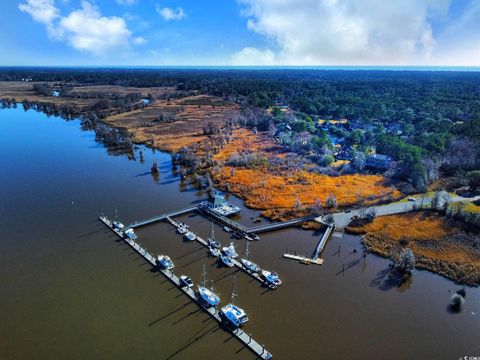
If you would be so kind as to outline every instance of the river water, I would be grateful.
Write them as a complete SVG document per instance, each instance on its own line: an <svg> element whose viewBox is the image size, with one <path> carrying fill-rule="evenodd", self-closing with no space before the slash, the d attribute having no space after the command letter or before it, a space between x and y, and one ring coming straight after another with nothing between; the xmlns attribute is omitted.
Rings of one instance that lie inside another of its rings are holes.
<svg viewBox="0 0 480 360"><path fill-rule="evenodd" d="M67 121L30 110L26 112L20 108L0 110L0 127L2 150L0 161L0 271L0 359L255 359L254 355L226 332L107 229L96 218L102 211L112 216L116 205L119 218L126 223L185 207L204 199L205 195L181 182L171 171L171 160L168 154L144 149L145 162L109 155L91 131L81 131L79 120ZM440 276L417 270L411 285L400 288L390 286L385 277L388 261L370 254L363 260L359 237L346 236L329 240L322 256L325 260L324 266L306 266L281 258L286 249L303 254L312 253L321 233L292 229L261 235L261 241L250 243L251 258L264 268L279 271L284 284L278 291L268 291L243 273L217 266L198 243L184 242L171 226L160 223L139 229L140 242L155 254L169 254L176 263L176 274L188 274L198 283L204 265L224 304L229 300L233 276L237 276L239 295L237 301L248 313L251 321L244 327L278 359L457 359L463 356L480 356L480 291L469 287L465 307L461 313L453 314L447 311L451 291L459 287ZM197 214L180 217L202 236L207 237L211 223ZM225 244L234 240L239 253L244 252L245 242L231 239L220 227L216 227L216 235ZM245 208L236 220L250 226L258 212ZM158 180L151 178L150 169L153 159L159 161L161 173ZM233 195L231 201L241 204Z"/></svg>

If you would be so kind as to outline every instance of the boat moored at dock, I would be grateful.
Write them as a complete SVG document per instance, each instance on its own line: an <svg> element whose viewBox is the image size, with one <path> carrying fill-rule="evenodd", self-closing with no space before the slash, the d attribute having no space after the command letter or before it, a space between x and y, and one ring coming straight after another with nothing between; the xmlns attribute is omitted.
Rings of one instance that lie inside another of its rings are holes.
<svg viewBox="0 0 480 360"><path fill-rule="evenodd" d="M135 233L133 229L130 228L128 229L123 232L124 236L131 240L135 240L137 239L137 235Z"/></svg>
<svg viewBox="0 0 480 360"><path fill-rule="evenodd" d="M119 230L123 230L125 226L124 225L124 224L118 221L113 221L113 226L114 228Z"/></svg>
<svg viewBox="0 0 480 360"><path fill-rule="evenodd" d="M234 258L238 257L238 255L235 249L234 243L232 241L228 247L223 247L222 249L223 253L224 253L228 256L232 258Z"/></svg>
<svg viewBox="0 0 480 360"><path fill-rule="evenodd" d="M243 259L242 257L241 262L246 269L251 272L256 273L260 273L261 271L261 270L260 266L253 262L247 259Z"/></svg>
<svg viewBox="0 0 480 360"><path fill-rule="evenodd" d="M157 259L157 265L161 267L162 269L171 270L175 267L173 262L168 255L159 255Z"/></svg>
<svg viewBox="0 0 480 360"><path fill-rule="evenodd" d="M203 265L202 281L202 285L197 287L197 295L198 293L200 303L205 307L208 308L217 306L220 302L220 297L216 294L213 291L213 280L212 283L211 289L206 288L206 274L205 265Z"/></svg>
<svg viewBox="0 0 480 360"><path fill-rule="evenodd" d="M187 231L185 234L185 238L190 241L192 241L196 240L197 237L196 234L190 231Z"/></svg>
<svg viewBox="0 0 480 360"><path fill-rule="evenodd" d="M189 277L186 275L181 275L179 278L181 285L185 286L183 287L192 288L194 286L193 282L190 277Z"/></svg>
<svg viewBox="0 0 480 360"><path fill-rule="evenodd" d="M215 257L217 257L221 255L221 251L217 247L213 247L209 246L209 251L210 255L211 255Z"/></svg>
<svg viewBox="0 0 480 360"><path fill-rule="evenodd" d="M238 328L249 320L247 315L245 311L241 308L235 305L235 297L238 296L237 292L236 277L234 275L233 282L233 286L231 299L231 303L226 305L221 308L220 314L222 318L226 323L226 324L235 328Z"/></svg>
<svg viewBox="0 0 480 360"><path fill-rule="evenodd" d="M181 234L186 234L188 231L188 229L186 225L181 223L180 223L177 228L177 232Z"/></svg>
<svg viewBox="0 0 480 360"><path fill-rule="evenodd" d="M213 191L211 195L211 201L206 201L200 204L200 207L207 208L219 215L228 217L238 213L241 211L241 208L227 202L224 194L218 191Z"/></svg>
<svg viewBox="0 0 480 360"><path fill-rule="evenodd" d="M234 265L232 258L226 254L221 254L219 258L222 263L226 266L229 267L233 267Z"/></svg>
<svg viewBox="0 0 480 360"><path fill-rule="evenodd" d="M266 270L262 270L262 276L270 287L274 287L275 288L283 284L279 277L278 273L274 272L271 272Z"/></svg>

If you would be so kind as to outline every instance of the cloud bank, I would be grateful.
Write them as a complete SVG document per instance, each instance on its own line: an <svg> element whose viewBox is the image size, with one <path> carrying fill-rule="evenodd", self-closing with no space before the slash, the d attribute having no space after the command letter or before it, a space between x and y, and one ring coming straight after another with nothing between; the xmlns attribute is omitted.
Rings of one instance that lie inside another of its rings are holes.
<svg viewBox="0 0 480 360"><path fill-rule="evenodd" d="M75 49L83 51L99 56L116 53L120 50L129 49L132 44L144 44L146 40L140 37L133 38L132 33L128 28L123 18L114 16L106 17L101 14L99 8L88 1L81 1L81 8L71 12L67 16L62 16L59 9L55 5L55 0L28 0L24 3L19 4L19 9L23 12L28 13L36 21L45 24L49 37L56 40L64 41Z"/></svg>
<svg viewBox="0 0 480 360"><path fill-rule="evenodd" d="M399 64L422 63L429 60L437 44L432 34L431 17L447 12L449 0L404 0L400 1L368 0L359 1L353 0L238 0L244 7L243 12L247 19L248 29L265 37L272 44L265 49L247 47L232 56L232 63L239 65L251 65L260 64L311 65L336 64L340 65L363 64Z"/></svg>

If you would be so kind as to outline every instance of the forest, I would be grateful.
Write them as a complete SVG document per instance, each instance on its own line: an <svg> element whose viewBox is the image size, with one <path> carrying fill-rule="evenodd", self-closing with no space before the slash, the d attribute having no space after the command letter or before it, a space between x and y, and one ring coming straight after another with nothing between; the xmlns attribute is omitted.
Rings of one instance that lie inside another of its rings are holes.
<svg viewBox="0 0 480 360"><path fill-rule="evenodd" d="M91 68L10 68L1 68L0 81L24 81L57 83L62 89L60 96L66 97L79 96L71 91L70 85L113 85L143 87L173 87L176 91L175 96L180 97L184 94L209 94L240 105L248 126L260 130L268 130L275 134L284 136L286 126L293 135L285 143L298 144L295 135L301 136L300 143L296 150L317 156L320 165L330 164L334 159L332 152L332 138L340 138L349 150L351 165L361 171L370 148L375 147L376 152L390 156L397 163L391 176L411 182L417 189L422 190L443 175L467 180L466 173L480 169L480 72L394 71L287 69L221 69ZM330 124L328 128L318 125L320 120L348 119L348 124ZM139 99L138 94L129 94L120 100L130 103ZM36 86L39 92L51 90L47 87ZM258 112L253 109L269 109L269 114ZM287 108L291 113L281 112L281 108Z"/></svg>

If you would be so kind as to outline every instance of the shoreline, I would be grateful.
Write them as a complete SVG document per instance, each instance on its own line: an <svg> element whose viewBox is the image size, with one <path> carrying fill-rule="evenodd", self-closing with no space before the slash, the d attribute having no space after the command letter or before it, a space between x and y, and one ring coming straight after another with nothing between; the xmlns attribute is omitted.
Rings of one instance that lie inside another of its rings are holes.
<svg viewBox="0 0 480 360"><path fill-rule="evenodd" d="M406 214L384 216L362 226L350 226L345 230L350 234L362 236L362 243L368 251L384 258L390 258L399 248L399 240L408 241L416 260L416 268L423 269L444 277L460 285L465 285L477 287L480 285L480 250L478 246L480 242L480 234L476 231L466 231L466 225L458 221L447 219L435 212L423 210Z"/></svg>

